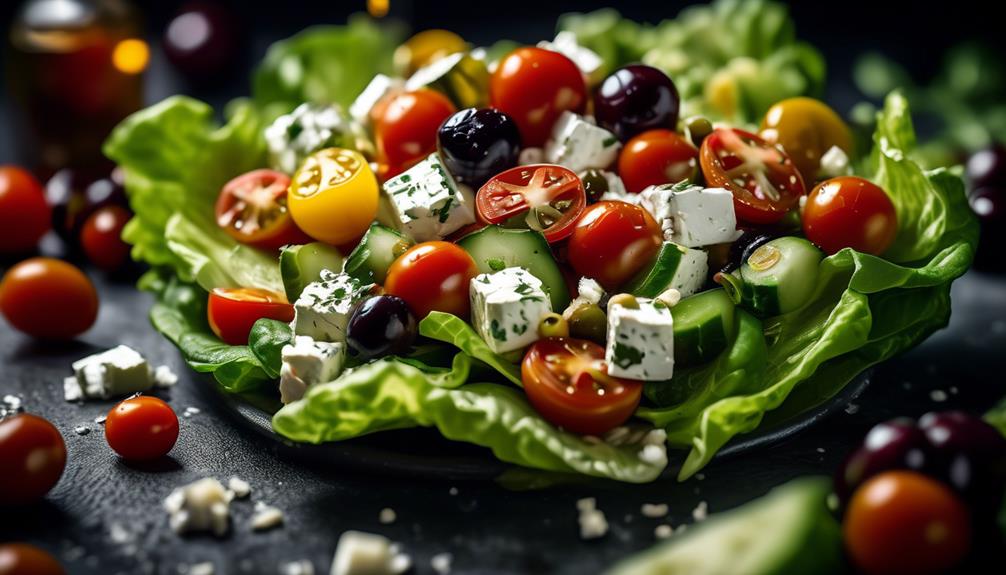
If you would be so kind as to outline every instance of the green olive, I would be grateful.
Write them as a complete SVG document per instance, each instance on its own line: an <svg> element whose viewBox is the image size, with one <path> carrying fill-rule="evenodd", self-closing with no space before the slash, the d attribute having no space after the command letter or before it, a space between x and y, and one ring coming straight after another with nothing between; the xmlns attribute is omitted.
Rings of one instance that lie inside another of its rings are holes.
<svg viewBox="0 0 1006 575"><path fill-rule="evenodd" d="M566 310L565 316L568 323L570 335L575 338L590 340L603 346L606 338L607 320L605 313L597 304L586 301L582 301Z"/></svg>
<svg viewBox="0 0 1006 575"><path fill-rule="evenodd" d="M608 306L609 310L612 307L617 305L629 309L639 309L639 304L637 300L632 294L622 293L613 296L609 299Z"/></svg>
<svg viewBox="0 0 1006 575"><path fill-rule="evenodd" d="M712 133L713 127L711 123L707 118L700 116L694 116L685 120L685 126L688 137L696 147L700 147L705 137Z"/></svg>
<svg viewBox="0 0 1006 575"><path fill-rule="evenodd" d="M543 338L548 337L569 337L570 333L569 325L566 319L559 314L553 312L545 315L541 318L538 329L539 336Z"/></svg>
<svg viewBox="0 0 1006 575"><path fill-rule="evenodd" d="M595 169L588 169L581 177L588 203L595 203L600 200L603 194L609 191L609 184L602 171Z"/></svg>

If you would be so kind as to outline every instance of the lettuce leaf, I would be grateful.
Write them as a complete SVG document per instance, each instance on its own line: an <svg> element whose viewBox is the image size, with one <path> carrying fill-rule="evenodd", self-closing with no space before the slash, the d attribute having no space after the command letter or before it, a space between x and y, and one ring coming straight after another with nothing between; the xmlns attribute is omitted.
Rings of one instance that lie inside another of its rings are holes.
<svg viewBox="0 0 1006 575"><path fill-rule="evenodd" d="M427 315L419 324L419 333L423 336L453 345L469 356L481 361L494 369L512 383L518 386L522 386L520 368L492 351L470 325L459 317L446 313L434 311Z"/></svg>
<svg viewBox="0 0 1006 575"><path fill-rule="evenodd" d="M272 419L275 432L295 441L314 443L343 440L379 431L433 425L447 438L489 447L500 460L535 468L561 472L573 472L631 482L648 482L658 477L667 463L661 436L657 436L658 446L636 442L614 445L560 430L544 420L531 406L519 389L492 383L468 383L459 387L441 385L424 370L396 359L385 359L355 369L335 381L311 387L303 400L283 406ZM448 379L455 382L468 379L467 369ZM645 447L648 456L640 457ZM658 448L659 455L648 453Z"/></svg>

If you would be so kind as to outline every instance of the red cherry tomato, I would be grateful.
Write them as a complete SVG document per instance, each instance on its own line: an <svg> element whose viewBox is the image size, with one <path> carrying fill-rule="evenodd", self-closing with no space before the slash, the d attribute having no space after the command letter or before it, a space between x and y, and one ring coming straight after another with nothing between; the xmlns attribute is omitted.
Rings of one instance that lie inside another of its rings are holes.
<svg viewBox="0 0 1006 575"><path fill-rule="evenodd" d="M29 172L14 166L0 166L0 242L0 253L19 253L32 250L43 235L51 228L51 215L42 186Z"/></svg>
<svg viewBox="0 0 1006 575"><path fill-rule="evenodd" d="M66 571L58 561L46 551L32 545L21 543L0 544L0 575L65 575Z"/></svg>
<svg viewBox="0 0 1006 575"><path fill-rule="evenodd" d="M467 317L469 313L469 283L478 273L476 264L469 254L457 245L441 241L430 241L415 245L395 260L389 268L384 288L387 294L400 297L406 301L416 318L420 320L426 317L430 311L439 311L453 314L460 317Z"/></svg>
<svg viewBox="0 0 1006 575"><path fill-rule="evenodd" d="M583 112L587 99L587 90L582 73L570 59L560 53L535 47L523 47L515 50L502 59L490 79L489 94L491 105L512 117L517 124L524 146L542 146L549 136L555 122L563 111Z"/></svg>
<svg viewBox="0 0 1006 575"><path fill-rule="evenodd" d="M380 115L375 122L375 136L380 161L387 165L383 177L390 177L405 170L437 150L437 132L441 124L456 111L454 106L443 94L426 88L414 91L391 94L381 101Z"/></svg>
<svg viewBox="0 0 1006 575"><path fill-rule="evenodd" d="M873 575L904 574L920 575L942 573L959 563L966 555L970 547L971 537L970 519L965 505L943 484L912 471L889 471L873 477L865 483L854 493L845 517L843 528L846 547L854 563L866 573Z"/></svg>
<svg viewBox="0 0 1006 575"><path fill-rule="evenodd" d="M866 179L853 176L844 176L827 180L817 185L808 198L802 216L803 227L806 237L829 254L833 254L845 247L850 247L858 251L880 256L891 244L897 232L897 220L894 206L884 190Z"/></svg>
<svg viewBox="0 0 1006 575"><path fill-rule="evenodd" d="M656 256L663 239L660 227L646 210L638 206L618 201L602 201L586 208L576 225L568 244L568 259L573 268L582 276L593 278L609 291L613 291L630 279Z"/></svg>
<svg viewBox="0 0 1006 575"><path fill-rule="evenodd" d="M703 140L700 152L700 162L705 179L710 186L725 188L733 193L737 218L753 224L765 224L778 222L798 201L805 192L804 183L800 174L791 160L781 149L766 142L758 136L741 130L720 128L715 130Z"/></svg>
<svg viewBox="0 0 1006 575"><path fill-rule="evenodd" d="M250 331L258 319L267 318L285 322L293 321L295 313L293 306L287 302L283 295L259 288L216 288L210 293L207 310L210 327L219 338L229 345L247 345Z"/></svg>
<svg viewBox="0 0 1006 575"><path fill-rule="evenodd" d="M476 197L476 204L480 218L488 223L496 224L523 213L527 213L525 220L529 228L542 232L548 242L556 242L572 234L574 224L586 205L586 197L582 183L575 173L559 165L538 164L511 168L495 176L480 188Z"/></svg>
<svg viewBox="0 0 1006 575"><path fill-rule="evenodd" d="M123 459L139 461L155 459L166 455L176 443L179 431L178 418L170 406L162 400L151 396L135 396L122 401L109 411L105 424L105 436L110 447Z"/></svg>
<svg viewBox="0 0 1006 575"><path fill-rule="evenodd" d="M568 338L547 338L535 342L526 352L522 365L522 382L530 403L545 419L557 426L576 433L600 435L625 422L634 412L641 398L642 384L609 376L604 359L604 348L592 342Z"/></svg>
<svg viewBox="0 0 1006 575"><path fill-rule="evenodd" d="M630 139L620 153L618 161L618 171L627 190L632 193L639 193L648 186L692 180L698 172L698 150L686 139L672 130L658 129L644 132Z"/></svg>
<svg viewBox="0 0 1006 575"><path fill-rule="evenodd" d="M3 464L3 471L0 475L0 505L22 505L31 503L41 498L56 485L64 469L66 461L66 451L65 444L58 430L48 421L32 414L22 413L0 421L0 460Z"/></svg>
<svg viewBox="0 0 1006 575"><path fill-rule="evenodd" d="M96 319L99 305L97 292L88 277L71 264L51 258L32 258L23 261L9 269L0 282L0 310L13 327L31 336L42 339L71 339L89 329Z"/></svg>
<svg viewBox="0 0 1006 575"><path fill-rule="evenodd" d="M285 174L270 169L259 169L241 175L229 181L222 189L216 203L215 210L217 224L232 237L239 242L266 250L276 250L285 245L307 243L313 240L298 228L288 210L287 195L291 179Z"/></svg>
<svg viewBox="0 0 1006 575"><path fill-rule="evenodd" d="M81 243L84 251L90 261L99 268L108 271L114 271L124 264L129 255L130 247L121 237L123 228L129 220L131 215L128 210L119 206L107 206L96 211L86 220L81 233Z"/></svg>

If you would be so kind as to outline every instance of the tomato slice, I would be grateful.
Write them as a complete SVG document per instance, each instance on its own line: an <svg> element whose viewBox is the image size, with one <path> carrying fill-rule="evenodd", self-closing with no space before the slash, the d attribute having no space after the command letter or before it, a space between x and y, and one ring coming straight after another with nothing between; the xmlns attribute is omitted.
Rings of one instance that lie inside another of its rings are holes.
<svg viewBox="0 0 1006 575"><path fill-rule="evenodd" d="M600 435L624 423L634 412L641 398L642 384L608 375L602 347L590 341L568 338L545 338L534 343L528 350L522 363L522 381L529 400L536 410L548 421L567 430L582 434Z"/></svg>
<svg viewBox="0 0 1006 575"><path fill-rule="evenodd" d="M568 237L573 231L573 226L586 205L586 196L582 182L574 172L562 166L547 164L537 164L511 168L495 176L480 188L476 197L476 206L481 219L492 224L498 224L512 217L526 213L525 222L530 229L542 232L548 242L553 243Z"/></svg>
<svg viewBox="0 0 1006 575"><path fill-rule="evenodd" d="M211 328L218 337L229 345L244 345L248 343L248 336L257 319L266 318L287 322L294 320L294 308L283 295L259 288L215 288L210 294L207 308L208 320Z"/></svg>
<svg viewBox="0 0 1006 575"><path fill-rule="evenodd" d="M703 173L708 184L714 187L723 187L733 193L737 218L749 223L764 224L777 222L796 205L800 197L805 194L805 187L800 173L785 152L756 135L737 129L718 128L704 139L700 152L700 160Z"/></svg>
<svg viewBox="0 0 1006 575"><path fill-rule="evenodd" d="M217 224L236 240L242 243L265 249L278 249L284 245L294 243L306 243L311 241L296 225L288 212L287 195L291 179L285 174L270 169L261 169L246 173L231 180L221 190L215 208Z"/></svg>

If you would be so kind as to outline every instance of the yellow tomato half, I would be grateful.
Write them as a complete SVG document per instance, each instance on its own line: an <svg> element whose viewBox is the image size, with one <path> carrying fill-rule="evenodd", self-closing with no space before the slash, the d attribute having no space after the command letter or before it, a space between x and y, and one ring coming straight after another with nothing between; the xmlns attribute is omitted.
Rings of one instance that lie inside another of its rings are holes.
<svg viewBox="0 0 1006 575"><path fill-rule="evenodd" d="M308 156L293 177L287 199L290 213L299 228L316 240L335 245L341 245L356 239L366 231L377 214L379 197L379 186L375 176L364 157L356 151L338 148L327 148Z"/></svg>
<svg viewBox="0 0 1006 575"><path fill-rule="evenodd" d="M817 177L820 166L821 156L833 146L837 146L851 156L853 149L852 134L847 125L835 111L821 101L806 97L797 97L780 101L769 109L762 122L760 135L768 142L780 144L798 169L810 188Z"/></svg>
<svg viewBox="0 0 1006 575"><path fill-rule="evenodd" d="M452 32L441 29L430 29L417 33L397 48L394 54L394 63L396 68L406 78L419 69L445 56L468 49L468 45L463 38Z"/></svg>

